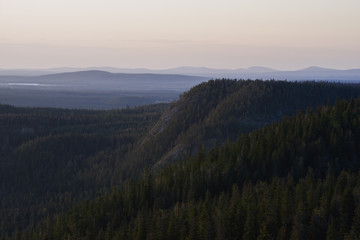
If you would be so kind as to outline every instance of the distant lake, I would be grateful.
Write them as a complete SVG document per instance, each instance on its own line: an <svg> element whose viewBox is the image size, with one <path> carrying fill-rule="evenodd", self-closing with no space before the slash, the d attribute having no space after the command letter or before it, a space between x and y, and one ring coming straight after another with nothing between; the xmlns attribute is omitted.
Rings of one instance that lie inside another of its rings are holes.
<svg viewBox="0 0 360 240"><path fill-rule="evenodd" d="M13 86L30 86L45 87L52 87L61 86L59 85L44 84L34 83L8 83L4 85Z"/></svg>

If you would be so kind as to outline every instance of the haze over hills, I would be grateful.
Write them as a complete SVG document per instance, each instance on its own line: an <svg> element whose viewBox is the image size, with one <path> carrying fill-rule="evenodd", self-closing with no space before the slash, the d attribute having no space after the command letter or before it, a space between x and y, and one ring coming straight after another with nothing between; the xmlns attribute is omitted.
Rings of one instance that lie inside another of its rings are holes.
<svg viewBox="0 0 360 240"><path fill-rule="evenodd" d="M103 67L95 67L78 68L74 67L61 67L57 68L37 69L0 69L0 75L34 76L67 72L85 71L94 70L105 71L113 73L147 73L166 74L197 75L201 75L208 76L208 74L227 74L231 73L235 74L240 73L246 73L269 72L274 72L279 71L270 68L259 66L254 66L247 68L225 69L226 68L220 69L204 67L184 66L174 68L154 70L155 69L139 68L120 68L103 66Z"/></svg>
<svg viewBox="0 0 360 240"><path fill-rule="evenodd" d="M75 68L62 68L40 69L0 69L0 75L25 76L34 76L58 73L95 70L116 73L123 73L142 74L146 73L157 74L168 74L185 75L205 77L209 79L222 78L253 79L264 79L303 80L347 81L360 81L360 69L351 69L343 70L324 68L313 66L303 69L291 71L282 71L260 66L255 66L247 68L225 69L217 69L202 67L197 67L185 66L175 68L160 70L154 70L143 68L125 68L103 67Z"/></svg>
<svg viewBox="0 0 360 240"><path fill-rule="evenodd" d="M109 90L132 91L141 91L158 90L177 91L182 92L203 81L208 80L208 78L204 77L169 74L158 74L146 73L140 74L118 73L114 73L98 70L86 70L88 71L66 72L36 76L0 76L0 83L10 86L29 86L29 84L50 88L55 87L59 90L70 90L74 91L95 90Z"/></svg>
<svg viewBox="0 0 360 240"><path fill-rule="evenodd" d="M86 71L57 73L37 76L0 76L0 102L17 106L50 107L73 108L100 109L105 109L122 108L127 106L131 107L162 102L170 102L178 98L179 94L204 81L209 79L204 77L168 74L155 74L151 73L143 74L113 73L96 70L88 70Z"/></svg>
<svg viewBox="0 0 360 240"><path fill-rule="evenodd" d="M271 79L295 81L316 80L314 81L360 82L360 69L340 70L315 67L311 67L294 71L281 71L259 66L247 68L227 69L215 69L203 67L183 67L161 70L153 70L142 68L131 69L106 67L72 68L29 69L0 70L0 102L17 106L48 107L73 108L100 109L110 109L143 105L176 100L181 93L202 82L212 79L228 78L233 79Z"/></svg>

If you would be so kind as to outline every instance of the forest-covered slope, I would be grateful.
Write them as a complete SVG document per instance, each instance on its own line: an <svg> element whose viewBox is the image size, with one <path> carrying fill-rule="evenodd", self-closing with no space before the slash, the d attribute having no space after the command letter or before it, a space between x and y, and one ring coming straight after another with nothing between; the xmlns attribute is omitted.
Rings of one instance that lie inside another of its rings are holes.
<svg viewBox="0 0 360 240"><path fill-rule="evenodd" d="M66 214L57 217L54 224L49 217L36 229L23 233L23 239L222 239L357 239L360 235L360 163L360 99L351 101L338 101L335 106L327 106L301 113L247 134L240 135L236 142L230 142L212 148L207 155L201 150L193 157L173 165L169 165L156 173L145 172L137 181L130 180L112 192L74 207Z"/></svg>
<svg viewBox="0 0 360 240"><path fill-rule="evenodd" d="M174 102L163 115L144 140L142 144L135 148L137 156L141 155L143 160L152 165L160 166L177 158L184 158L195 153L200 145L205 145L207 150L218 142L220 143L229 138L235 140L240 132L248 132L267 124L279 120L284 116L294 115L300 110L306 110L306 108L335 103L336 99L347 99L360 96L360 89L358 85L335 83L313 82L259 81L217 80L213 80L196 86L182 95L178 101Z"/></svg>
<svg viewBox="0 0 360 240"><path fill-rule="evenodd" d="M158 177L159 185L163 184L160 176L181 166L185 173L179 173L187 183L179 182L171 188L177 192L176 199L162 199L158 209L168 208L181 199L197 202L206 192L201 179L193 193L187 193L191 181L196 181L198 172L190 173L187 168L196 169L206 155L217 144L219 145L227 139L235 141L238 137L247 143L248 139L252 139L249 148L244 148L244 153L249 150L245 158L231 150L229 154L244 161L238 171L228 175L226 171L235 171L237 166L226 163L229 158L218 161L226 166L211 183L217 190L211 195L221 191L227 192L236 181L240 190L245 181L270 181L273 176L285 177L290 173L296 180L304 177L309 166L313 167L313 173L318 177L324 177L329 166L337 174L341 169L356 168L357 158L353 158L352 151L341 146L342 137L331 145L330 152L339 149L340 154L347 151L347 164L342 165L339 160L329 162L323 148L325 143L307 139L287 145L282 140L283 135L275 135L270 145L259 134L259 140L252 136L251 131L278 120L288 115L294 115L300 110L313 109L317 106L329 104L328 109L338 99L356 97L360 96L360 89L358 85L334 83L269 81L217 80L200 84L182 95L180 99L169 106L165 104L147 106L131 109L104 111L70 110L35 108L16 108L5 105L0 105L0 164L0 218L1 238L21 232L24 228L33 229L40 219L48 216L47 227L55 216L86 199L91 200L97 195L112 194L110 189L119 188L122 195L123 188L128 188L135 193L143 188L136 180L145 172L153 179ZM133 202L129 209L135 214L145 204L149 206L154 203L136 202L137 195L131 195ZM301 154L319 154L319 158L326 159L310 165ZM182 165L161 169L174 159L189 159ZM201 178L210 173L217 166L211 163L208 167L202 167L207 173L200 173ZM343 134L341 125L333 138L348 136ZM321 124L312 127L310 131L319 131ZM147 189L145 194L159 194L151 189ZM130 227L129 222L122 222L121 226ZM275 147L284 147L278 151L272 152ZM273 163L267 159L282 159ZM129 214L128 221L132 221L134 216ZM224 173L230 178L219 178ZM230 143L221 148L230 148ZM305 145L310 141L312 145Z"/></svg>
<svg viewBox="0 0 360 240"><path fill-rule="evenodd" d="M74 110L35 108L17 108L6 105L0 105L0 220L1 237L16 230L20 230L24 227L35 224L41 218L67 209L71 204L75 204L82 200L92 198L101 190L119 182L119 175L114 169L115 159L108 156L116 155L117 164L121 165L122 158L132 146L158 119L167 106L163 104L129 109L105 111Z"/></svg>

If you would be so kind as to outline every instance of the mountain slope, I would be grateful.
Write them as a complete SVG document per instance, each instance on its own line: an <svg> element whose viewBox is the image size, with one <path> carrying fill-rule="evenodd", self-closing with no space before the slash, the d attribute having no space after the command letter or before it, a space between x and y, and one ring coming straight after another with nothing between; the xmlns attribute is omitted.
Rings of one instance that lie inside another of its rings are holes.
<svg viewBox="0 0 360 240"><path fill-rule="evenodd" d="M194 157L163 169L155 174L145 172L138 181L128 181L124 186L94 200L73 208L67 214L57 217L53 225L48 218L34 231L25 232L22 237L39 236L43 239L83 238L88 239L188 239L324 239L355 239L359 236L360 212L359 196L360 144L360 99L347 101L338 101L334 107L326 106L290 117L250 133L241 135L236 142L229 142L220 147L216 146L207 154L201 151Z"/></svg>
<svg viewBox="0 0 360 240"><path fill-rule="evenodd" d="M308 82L299 83L279 81L252 81L216 80L198 85L182 95L180 99L170 106L140 145L135 150L138 156L147 155L145 161L151 165L156 163L162 165L177 158L183 158L194 153L203 144L207 149L217 142L222 142L228 138L235 139L239 133L251 131L264 125L280 119L284 116L294 115L300 110L304 110L310 106L314 107L330 103L334 103L337 98L341 99L360 96L360 87L352 85Z"/></svg>

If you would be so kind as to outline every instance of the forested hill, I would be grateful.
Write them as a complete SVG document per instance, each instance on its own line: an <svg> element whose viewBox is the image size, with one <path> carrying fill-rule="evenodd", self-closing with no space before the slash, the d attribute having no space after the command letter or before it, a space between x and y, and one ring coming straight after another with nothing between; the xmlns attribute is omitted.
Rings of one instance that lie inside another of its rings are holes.
<svg viewBox="0 0 360 240"><path fill-rule="evenodd" d="M35 230L31 230L22 235L23 239L247 239L357 239L360 235L360 177L358 172L360 168L360 100L338 101L334 107L328 106L298 114L250 133L240 135L236 142L228 142L220 147L216 146L207 154L200 150L195 156L185 161L165 167L156 174L145 172L138 181L130 181L109 193L94 200L72 208L67 214L57 217L54 225L48 218Z"/></svg>
<svg viewBox="0 0 360 240"><path fill-rule="evenodd" d="M203 186L214 186L218 190L208 190L213 194L223 191L228 193L235 180L241 189L244 181L271 180L273 176L285 177L290 174L297 179L302 179L309 166L313 167L313 173L321 178L330 166L336 173L343 169L357 168L355 155L341 144L343 140L353 144L352 135L347 133L342 121L333 133L331 149L326 147L323 137L315 138L326 130L317 131L322 126L322 120L318 124L318 116L314 115L316 124L310 128L311 135L291 136L287 134L293 128L290 124L287 131L282 126L281 135L271 134L277 137L270 143L262 142L261 131L249 133L254 130L290 115L295 115L299 110L313 109L321 105L328 105L327 109L339 99L356 98L360 96L360 89L358 85L334 83L308 82L221 80L215 80L198 85L182 95L179 100L171 104L152 105L134 108L107 111L71 110L44 108L17 108L0 104L0 238L5 239L10 235L20 234L25 228L33 229L41 219L47 217L46 226L54 226L49 223L60 214L84 200L91 200L98 195L113 194L111 189L120 188L119 195L126 188L131 192L123 206L131 212L124 212L126 222L111 215L111 204L101 211L106 212L105 223L100 223L94 227L95 231L105 231L109 221L114 221L114 227L121 226L131 230L130 222L134 220L139 211L148 216L148 212L141 208L145 205L158 210L157 215L146 219L156 218L163 213L158 209L168 209L178 202L188 199L181 207L187 209L189 201L195 203L204 196ZM219 160L219 172L212 173L218 167L212 163L204 163L201 172L195 171L201 162L206 155L216 144L220 145L227 139L235 141L239 134L249 134L240 136L244 141L243 147L249 146L249 154L243 149L245 156L230 149L228 157ZM174 175L183 179L174 181L171 191L176 191L176 199L168 198L153 202L146 203L150 196L154 196L168 190L165 184L171 184L171 178L162 181L161 177L166 171L181 171ZM84 219L81 227L79 221L68 227L73 239L79 239L81 235L88 234L81 231L97 223ZM164 186L163 190L148 189L149 185L143 186L137 180L145 172L152 172L151 178L157 178L159 187ZM188 159L186 164L163 169L170 160ZM338 160L330 161L331 156L323 153L324 148L333 151L338 150ZM319 153L320 160L313 164L309 164L305 157ZM234 165L231 155L242 160L241 167ZM343 109L339 109L339 115L331 115L336 120L341 118ZM137 197L137 193L146 194L146 200ZM34 236L48 236L40 230ZM315 140L306 148L308 142L313 136ZM134 238L130 233L125 233L127 239ZM212 182L202 181L211 176ZM186 171L174 170L180 166ZM290 137L296 137L296 141L290 141ZM346 155L347 161L343 164L342 160ZM258 139L250 136L260 134ZM313 116L310 111L306 116ZM197 158L190 158L199 153ZM25 235L24 239L31 238ZM288 140L284 142L285 135Z"/></svg>
<svg viewBox="0 0 360 240"><path fill-rule="evenodd" d="M139 146L135 149L137 156L141 155L142 160L151 164L162 165L177 158L183 158L196 152L199 146L204 145L207 149L213 146L216 142L220 143L227 139L236 139L239 133L251 131L264 125L280 119L284 116L294 115L300 110L306 110L306 108L329 104L333 104L338 99L347 99L360 96L360 86L354 85L337 83L311 82L262 81L240 80L213 80L199 85L182 95L178 101L174 102L157 123Z"/></svg>

